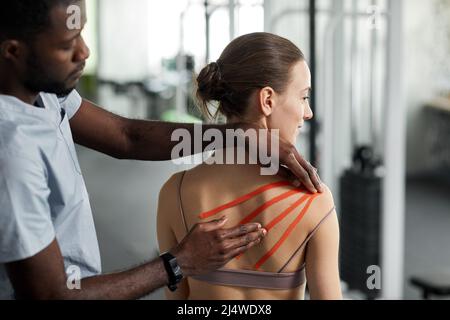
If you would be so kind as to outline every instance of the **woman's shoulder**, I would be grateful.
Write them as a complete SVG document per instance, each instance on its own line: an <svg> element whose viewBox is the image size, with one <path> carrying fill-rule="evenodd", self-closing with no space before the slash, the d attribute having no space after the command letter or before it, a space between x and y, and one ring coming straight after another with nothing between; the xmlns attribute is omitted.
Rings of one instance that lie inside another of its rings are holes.
<svg viewBox="0 0 450 320"><path fill-rule="evenodd" d="M317 193L317 201L320 205L325 207L326 208L330 209L334 207L334 198L332 192L329 187L325 184L322 184L323 192L321 193Z"/></svg>
<svg viewBox="0 0 450 320"><path fill-rule="evenodd" d="M181 180L186 172L187 171L180 171L171 175L165 182L162 186L159 194L161 199L162 196L167 195L171 195L173 199L173 196L178 194L179 188L179 186L181 182Z"/></svg>
<svg viewBox="0 0 450 320"><path fill-rule="evenodd" d="M160 191L160 195L163 194L172 194L170 195L178 194L181 183L185 188L193 180L196 182L201 182L198 173L202 172L202 165L194 167L188 170L183 170L172 174L166 181L163 185Z"/></svg>
<svg viewBox="0 0 450 320"><path fill-rule="evenodd" d="M315 194L311 196L311 200L308 216L308 221L309 229L313 230L317 225L331 214L335 213L335 206L333 194L329 187L327 185L323 185L323 192Z"/></svg>
<svg viewBox="0 0 450 320"><path fill-rule="evenodd" d="M191 189L192 182L195 182L195 186L201 183L201 179L199 179L195 174L197 167L187 170L179 171L171 175L165 182L162 186L159 193L159 202L171 202L172 204L176 204L181 192L181 188L183 189L183 193L185 193Z"/></svg>
<svg viewBox="0 0 450 320"><path fill-rule="evenodd" d="M166 181L163 185L163 189L172 187L178 184L179 180L180 180L182 175L186 173L186 171L180 171L173 173Z"/></svg>

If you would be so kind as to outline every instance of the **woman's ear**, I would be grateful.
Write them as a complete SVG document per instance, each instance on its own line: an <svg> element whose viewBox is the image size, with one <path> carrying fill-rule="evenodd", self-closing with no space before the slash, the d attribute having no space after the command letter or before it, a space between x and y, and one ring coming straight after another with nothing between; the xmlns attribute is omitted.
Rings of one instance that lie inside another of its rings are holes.
<svg viewBox="0 0 450 320"><path fill-rule="evenodd" d="M275 104L275 91L270 87L264 87L266 88L262 88L259 92L259 103L261 110L262 113L267 117L271 115L273 113Z"/></svg>

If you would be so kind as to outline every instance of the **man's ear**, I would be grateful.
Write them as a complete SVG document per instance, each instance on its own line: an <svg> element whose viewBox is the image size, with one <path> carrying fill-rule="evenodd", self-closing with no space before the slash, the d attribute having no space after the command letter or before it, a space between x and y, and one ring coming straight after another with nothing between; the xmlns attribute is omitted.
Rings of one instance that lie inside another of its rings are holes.
<svg viewBox="0 0 450 320"><path fill-rule="evenodd" d="M259 92L259 104L262 112L266 117L270 116L273 112L275 104L275 91L270 87L264 87L266 88L262 88Z"/></svg>
<svg viewBox="0 0 450 320"><path fill-rule="evenodd" d="M24 49L22 44L17 40L6 40L0 43L0 54L3 59L11 61L18 61L23 53Z"/></svg>

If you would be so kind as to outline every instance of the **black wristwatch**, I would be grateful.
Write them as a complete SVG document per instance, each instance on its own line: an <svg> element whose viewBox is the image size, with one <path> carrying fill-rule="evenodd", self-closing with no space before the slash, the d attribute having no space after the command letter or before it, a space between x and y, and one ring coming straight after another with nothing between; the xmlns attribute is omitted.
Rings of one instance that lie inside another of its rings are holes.
<svg viewBox="0 0 450 320"><path fill-rule="evenodd" d="M169 290L173 292L177 289L177 285L183 278L183 274L181 269L177 262L176 258L171 254L168 252L161 254L160 257L163 261L164 262L164 266L168 275L168 278L169 282L167 286L168 286Z"/></svg>

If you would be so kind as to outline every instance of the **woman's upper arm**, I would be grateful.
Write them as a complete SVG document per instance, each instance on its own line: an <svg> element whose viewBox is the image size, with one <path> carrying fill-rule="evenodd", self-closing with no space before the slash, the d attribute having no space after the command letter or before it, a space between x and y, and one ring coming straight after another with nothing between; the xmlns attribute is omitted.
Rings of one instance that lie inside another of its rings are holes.
<svg viewBox="0 0 450 320"><path fill-rule="evenodd" d="M174 215L176 213L177 207L173 200L173 199L177 197L175 185L175 179L173 175L164 185L161 190L159 194L158 206L157 213L157 233L159 248L161 253L169 250L175 246L178 242L175 235L172 224Z"/></svg>
<svg viewBox="0 0 450 320"><path fill-rule="evenodd" d="M157 219L157 236L159 245L159 249L161 253L168 251L177 245L178 241L175 235L172 224L177 221L176 217L181 218L179 211L178 213L179 208L176 201L174 199L178 198L177 175L174 175L167 181L160 191L158 204ZM189 287L186 279L184 279L178 284L178 289L174 292L172 292L167 289L165 291L166 298L170 300L183 300L188 298L189 294Z"/></svg>
<svg viewBox="0 0 450 320"><path fill-rule="evenodd" d="M333 300L342 299L342 295L340 286L339 265L339 225L336 211L334 209L331 214L324 220L308 243L306 250L306 271L309 291L311 299L318 299ZM324 208L329 207L328 211L323 210L322 216L326 217L325 213L328 213L330 209L334 207L334 203L330 192L328 198L325 202Z"/></svg>

